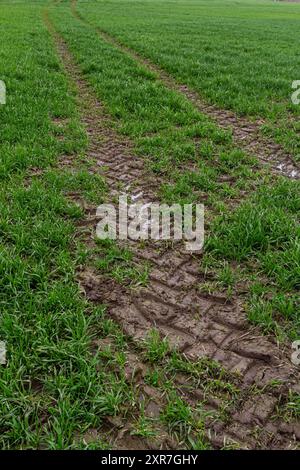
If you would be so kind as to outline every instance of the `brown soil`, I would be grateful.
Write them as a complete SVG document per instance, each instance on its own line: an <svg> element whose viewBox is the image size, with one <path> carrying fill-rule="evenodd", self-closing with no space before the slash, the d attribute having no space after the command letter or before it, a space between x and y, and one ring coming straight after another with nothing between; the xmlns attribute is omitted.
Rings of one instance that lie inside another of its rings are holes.
<svg viewBox="0 0 300 470"><path fill-rule="evenodd" d="M143 65L155 73L162 82L168 87L173 89L182 94L202 113L206 114L222 128L231 130L235 142L238 147L242 148L250 155L257 157L261 162L270 166L271 171L278 174L282 174L292 179L300 179L300 167L288 153L279 145L261 135L260 128L264 122L262 120L254 122L242 117L236 115L231 111L220 109L212 105L205 103L196 92L190 89L187 85L178 83L173 77L153 63L141 56L135 51L121 43L113 36L97 28L97 32L108 42L117 47ZM72 0L72 14L82 21L90 25L85 18L81 17L76 8L76 0Z"/></svg>
<svg viewBox="0 0 300 470"><path fill-rule="evenodd" d="M170 247L149 242L142 247L132 243L131 247L134 251L137 262L147 260L151 266L149 285L145 288L130 289L105 278L89 267L82 267L78 274L79 283L87 298L93 302L106 303L108 315L118 323L126 334L134 340L142 340L151 328L155 327L185 354L191 360L206 357L218 361L227 371L239 373L238 383L243 393L243 400L230 411L231 418L225 422L213 422L206 431L213 447L220 448L228 441L235 442L242 448L294 448L300 440L300 424L287 425L278 418L273 420L276 409L285 400L289 389L295 388L299 375L289 360L289 352L278 346L273 338L264 336L248 323L243 308L243 298L236 297L229 301L221 292L213 295L201 293L201 286L207 279L198 271L201 264L201 254L192 255L184 251L180 244ZM48 20L48 25L57 45L58 52L70 81L76 85L78 97L82 112L82 119L89 137L89 147L86 155L96 163L91 170L105 175L111 190L111 197L119 193L120 181L130 195L137 195L137 200L145 202L155 200L155 192L160 182L146 171L142 159L134 155L130 142L124 141L110 129L103 108L86 82L63 41L53 30ZM102 431L112 434L113 445L117 448L177 448L168 434L161 442L150 443L131 435L122 421L119 427L108 418L106 427ZM86 216L78 230L86 239L87 243L92 243L95 230L95 209L83 205L86 209ZM135 356L135 364L141 372L135 382L151 399L150 413L159 413L163 398L153 398L143 382L143 361ZM195 388L189 391L186 387L186 379L178 380L178 390L190 402L201 400L201 392ZM282 385L276 388L268 387L271 380L280 380ZM74 194L69 196L80 200L80 195ZM220 406L212 400L212 408ZM254 395L254 389L258 390L258 395Z"/></svg>

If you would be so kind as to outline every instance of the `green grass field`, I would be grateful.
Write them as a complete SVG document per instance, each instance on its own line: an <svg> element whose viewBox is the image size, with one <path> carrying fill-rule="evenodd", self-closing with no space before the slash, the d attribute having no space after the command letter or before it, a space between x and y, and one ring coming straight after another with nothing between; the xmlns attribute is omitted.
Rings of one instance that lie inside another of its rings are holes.
<svg viewBox="0 0 300 470"><path fill-rule="evenodd" d="M176 81L187 86L206 102L260 124L260 132L284 148L295 162L300 158L300 107L291 103L292 81L300 79L300 58L297 41L300 22L300 4L254 0L181 0L15 1L0 1L0 78L7 86L7 103L0 106L0 340L7 344L7 363L0 366L0 449L81 449L142 448L187 449L276 448L299 447L299 436L279 439L276 433L282 423L299 426L300 409L298 393L290 376L276 375L276 365L259 351L246 358L266 363L272 372L259 382L244 380L245 371L230 369L223 358L201 353L194 361L176 348L155 324L138 339L124 331L123 324L111 315L111 305L100 294L94 302L85 295L78 279L84 269L98 273L104 286L119 286L120 295L133 296L150 284L153 265L137 261L131 247L119 246L117 242L93 243L94 232L84 228L87 218L101 203L113 200L109 171L100 171L94 146L106 148L100 129L109 128L115 145L118 139L130 147L157 184L154 189L157 200L167 203L204 202L206 210L206 240L202 255L194 258L201 280L197 287L200 295L225 299L225 305L237 304L247 332L278 346L286 361L291 357L291 342L300 339L300 266L299 221L300 195L299 180L273 173L269 166L235 142L230 131L221 128L185 96L160 79L148 65L129 54L123 45L165 71ZM270 416L248 431L249 439L223 438L236 422L236 412L259 396L275 399ZM155 413L141 397L144 388L154 395ZM219 423L223 426L219 441L207 431ZM100 116L95 99L103 106L103 123L93 124ZM129 437L123 441L115 430L125 429ZM91 101L84 102L83 82ZM289 365L298 379L299 368Z"/></svg>
<svg viewBox="0 0 300 470"><path fill-rule="evenodd" d="M298 4L266 1L223 1L213 0L209 2L196 0L164 2L157 1L129 2L110 0L105 2L79 2L78 11L93 24L112 34L171 73L181 82L189 85L208 101L222 108L231 109L242 115L266 119L263 130L272 136L296 156L300 154L299 131L299 107L292 104L290 97L292 93L291 82L298 79L300 67L300 59L297 41L300 10Z"/></svg>

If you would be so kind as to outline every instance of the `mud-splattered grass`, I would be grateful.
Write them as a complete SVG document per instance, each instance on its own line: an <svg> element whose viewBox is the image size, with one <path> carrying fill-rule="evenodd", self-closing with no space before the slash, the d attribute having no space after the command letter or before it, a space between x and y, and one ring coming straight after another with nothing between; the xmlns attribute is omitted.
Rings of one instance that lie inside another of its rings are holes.
<svg viewBox="0 0 300 470"><path fill-rule="evenodd" d="M149 271L147 263L141 264L137 264L133 259L133 252L128 248L118 246L114 240L105 239L105 240L98 239L96 242L96 247L91 254L91 258L95 260L94 263L98 271L113 279L117 282L124 285L128 284L133 287L144 286L147 284L148 278L148 271Z"/></svg>

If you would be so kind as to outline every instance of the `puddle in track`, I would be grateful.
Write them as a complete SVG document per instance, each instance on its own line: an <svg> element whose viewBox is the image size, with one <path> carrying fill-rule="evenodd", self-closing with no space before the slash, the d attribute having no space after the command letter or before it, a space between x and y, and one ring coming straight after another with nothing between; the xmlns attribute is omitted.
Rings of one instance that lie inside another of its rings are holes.
<svg viewBox="0 0 300 470"><path fill-rule="evenodd" d="M247 391L255 386L261 389L274 380L280 380L283 385L276 389L260 393L259 398L252 396L242 402L229 423L214 422L207 432L213 447L222 447L227 438L246 448L256 448L255 430L259 425L262 445L271 448L293 448L299 442L300 432L297 423L287 428L283 422L273 421L272 416L288 389L296 386L299 375L290 362L287 352L280 348L272 337L262 336L259 330L251 326L247 321L243 310L242 299L234 298L230 301L220 293L212 295L201 293L199 288L204 281L199 269L202 254L192 254L185 252L180 244L170 247L163 247L154 242L147 242L143 248L132 242L130 246L137 262L147 260L151 266L148 287L131 289L106 278L89 267L82 267L77 276L82 290L90 301L108 304L107 314L119 324L125 333L135 340L142 340L154 326L191 360L205 357L217 360L227 371L238 372L241 389ZM142 159L134 155L130 142L124 141L105 125L105 114L101 105L84 79L61 38L51 29L67 74L76 87L82 110L82 121L86 127L89 138L89 147L87 153L96 163L90 171L103 172L111 189L111 197L120 193L120 181L134 199L145 203L155 200L155 191L159 184L157 176L153 177L145 170ZM91 234L95 233L95 211L87 208L85 225L91 225ZM180 384L182 394L190 401L197 393L196 389L192 394L186 391Z"/></svg>

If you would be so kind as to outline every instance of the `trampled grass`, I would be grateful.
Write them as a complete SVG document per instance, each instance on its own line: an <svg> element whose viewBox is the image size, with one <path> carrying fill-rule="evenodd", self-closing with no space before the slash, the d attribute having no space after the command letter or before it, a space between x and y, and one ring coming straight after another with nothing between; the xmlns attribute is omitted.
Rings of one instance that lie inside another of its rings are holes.
<svg viewBox="0 0 300 470"><path fill-rule="evenodd" d="M89 171L87 130L82 126L77 91L64 69L44 20L45 6L55 28L62 37L94 93L103 104L117 133L131 140L136 152L162 181L158 195L165 202L205 202L207 209L207 238L201 270L214 272L214 282L208 283L207 289L223 288L229 299L245 284L245 305L250 321L283 341L299 338L300 321L298 292L300 281L299 222L299 183L272 175L253 158L233 144L231 133L220 129L184 97L164 85L154 73L102 38L94 28L73 16L69 1L0 2L1 14L0 79L7 84L7 104L0 107L0 275L0 340L6 342L8 363L0 371L0 445L2 449L82 449L109 448L101 426L118 417L132 424L131 436L160 440L161 426L165 426L182 447L203 450L211 447L204 430L206 421L229 421L229 407L240 398L239 376L228 372L216 362L208 359L191 362L172 348L167 340L154 330L139 344L134 343L107 314L104 305L95 306L81 294L76 277L79 267L91 261L101 275L131 289L148 284L148 263L137 266L130 251L112 242L101 242L92 249L78 236L77 223L83 218L83 209L69 197L75 191L81 199L95 205L105 201L110 189L104 178ZM93 24L108 31L152 60L216 105L257 117L266 117L270 127L290 149L298 150L297 121L290 132L285 126L291 115L296 119L300 112L289 104L290 74L297 73L296 45L289 43L296 34L300 9L297 5L271 5L259 1L239 2L190 0L186 2L134 1L78 1L78 11ZM143 380L162 396L159 414L153 418L146 417L133 371L125 370L135 354L143 359ZM299 396L293 392L282 411L287 420L299 416ZM180 390L178 381L182 377L188 389L201 391L203 399L191 404ZM204 410L204 404L212 397L220 402L220 410L211 413ZM279 38L276 47L270 48L276 31ZM86 436L92 430L98 432L92 440ZM266 63L265 74L257 73Z"/></svg>

